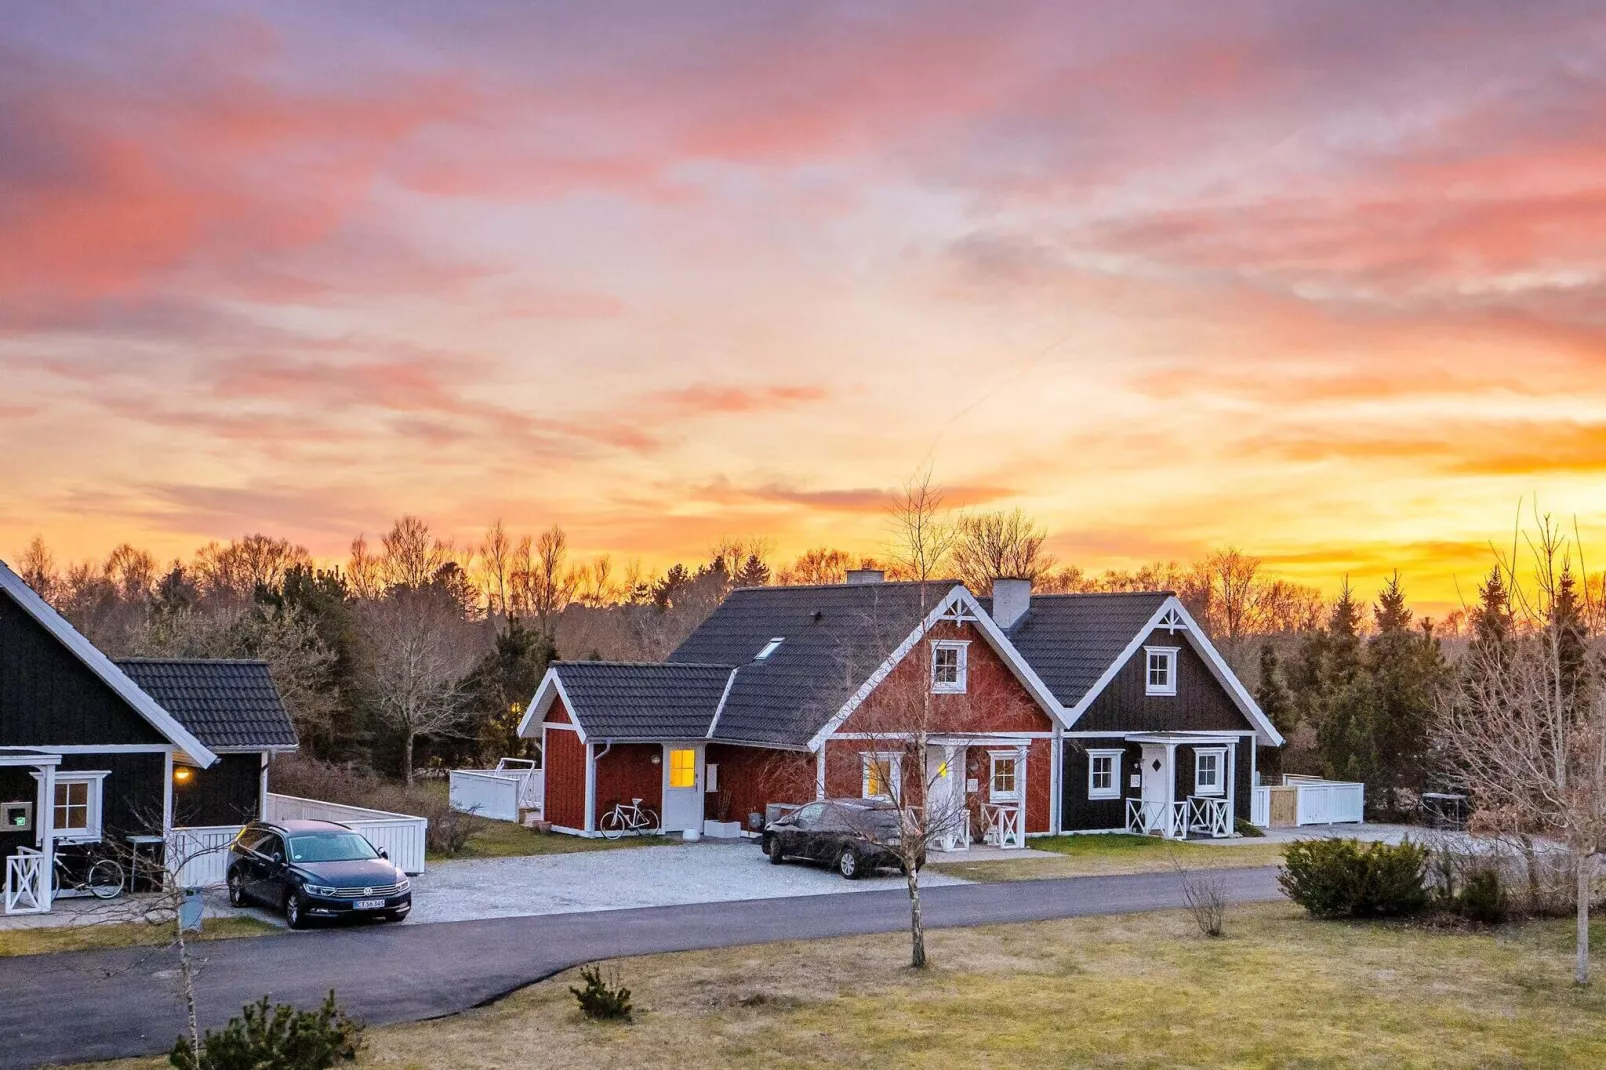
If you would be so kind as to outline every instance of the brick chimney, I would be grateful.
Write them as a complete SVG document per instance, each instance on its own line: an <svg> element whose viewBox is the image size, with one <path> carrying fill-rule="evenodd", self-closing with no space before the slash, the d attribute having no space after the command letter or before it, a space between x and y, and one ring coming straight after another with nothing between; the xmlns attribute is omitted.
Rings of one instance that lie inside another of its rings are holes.
<svg viewBox="0 0 1606 1070"><path fill-rule="evenodd" d="M1030 606L1032 582L1028 579L998 578L993 581L992 594L992 618L1003 629L1009 629L1027 612Z"/></svg>
<svg viewBox="0 0 1606 1070"><path fill-rule="evenodd" d="M885 574L883 570L877 569L849 569L846 573L846 583L850 585L878 584L884 582Z"/></svg>

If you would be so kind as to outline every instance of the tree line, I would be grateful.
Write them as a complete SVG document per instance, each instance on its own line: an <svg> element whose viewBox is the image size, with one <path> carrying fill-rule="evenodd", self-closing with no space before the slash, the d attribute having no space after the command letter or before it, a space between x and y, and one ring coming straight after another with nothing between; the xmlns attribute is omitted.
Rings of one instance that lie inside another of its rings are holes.
<svg viewBox="0 0 1606 1070"><path fill-rule="evenodd" d="M125 542L102 559L59 564L39 537L18 557L20 575L94 642L113 656L248 657L267 660L310 755L402 774L430 764L479 762L528 751L515 732L526 702L552 658L660 661L736 586L841 583L852 568L882 568L892 580L909 577L906 555L816 547L782 564L763 537L725 538L710 547L703 560L650 573L636 559L618 566L608 554L579 558L561 527L517 535L497 520L471 545L443 537L417 516L402 516L378 539L356 536L343 566L320 569L304 547L264 533L203 545L188 559L159 564L152 554ZM1336 598L1269 574L1260 559L1235 547L1219 549L1188 563L1159 561L1134 569L1090 573L1052 558L1043 527L1019 509L958 515L942 571L982 594L997 577L1031 578L1038 593L1174 590L1251 688L1291 745L1263 762L1267 770L1318 773L1376 783L1379 803L1394 807L1426 783L1428 732L1435 701L1454 676L1441 624L1414 620L1400 576L1392 577L1370 606L1344 581ZM1484 636L1509 593L1497 567L1469 613L1471 634Z"/></svg>

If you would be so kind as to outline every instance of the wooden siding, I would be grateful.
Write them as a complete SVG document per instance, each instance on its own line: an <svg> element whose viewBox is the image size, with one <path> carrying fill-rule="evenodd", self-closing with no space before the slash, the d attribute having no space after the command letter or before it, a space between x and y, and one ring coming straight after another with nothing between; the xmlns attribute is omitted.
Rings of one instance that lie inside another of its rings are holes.
<svg viewBox="0 0 1606 1070"><path fill-rule="evenodd" d="M643 805L662 816L663 746L656 743L615 743L603 753L603 746L597 746L595 793L595 827L600 827L600 818L618 803L629 804L633 798L640 798ZM653 756L659 757L659 765L652 762Z"/></svg>
<svg viewBox="0 0 1606 1070"><path fill-rule="evenodd" d="M579 830L584 828L587 763L587 748L574 730L553 728L546 731L543 755L544 788L543 819L559 826Z"/></svg>
<svg viewBox="0 0 1606 1070"><path fill-rule="evenodd" d="M162 830L166 789L165 754L136 752L94 753L63 754L57 775L75 770L104 770L110 773L102 782L102 820L103 836L108 839L125 834L159 834Z"/></svg>
<svg viewBox="0 0 1606 1070"><path fill-rule="evenodd" d="M162 744L169 742L67 648L59 640L6 596L0 593L0 746L30 746L116 744Z"/></svg>
<svg viewBox="0 0 1606 1070"><path fill-rule="evenodd" d="M261 786L261 754L222 754L214 765L204 770L196 769L188 783L174 782L173 824L177 826L218 826L243 824L259 817Z"/></svg>
<svg viewBox="0 0 1606 1070"><path fill-rule="evenodd" d="M1236 705L1226 688L1215 678L1201 656L1194 651L1183 634L1172 635L1161 628L1152 633L1144 645L1180 648L1177 659L1177 693L1173 696L1151 696L1146 694L1146 656L1141 645L1071 728L1079 732L1243 731L1254 727Z"/></svg>
<svg viewBox="0 0 1606 1070"><path fill-rule="evenodd" d="M967 640L967 686L965 694L933 694L931 733L1043 732L1053 729L1050 718L973 625L945 623L934 626L927 635L836 731L840 733L897 733L907 729L911 711L918 712L922 693L929 687L933 640Z"/></svg>
<svg viewBox="0 0 1606 1070"><path fill-rule="evenodd" d="M816 759L814 753L779 750L715 743L709 743L706 749L706 764L718 766L718 791L707 796L704 817L718 820L721 796L726 799L727 819L741 822L746 829L748 814L755 813L763 814L768 803L802 803L815 797Z"/></svg>
<svg viewBox="0 0 1606 1070"><path fill-rule="evenodd" d="M1141 773L1142 746L1127 743L1118 737L1104 739L1082 738L1063 741L1064 767L1062 789L1062 828L1066 831L1121 829L1125 824L1125 799L1141 797L1141 789L1129 787L1131 777ZM1088 751L1095 749L1122 749L1123 753L1119 782L1122 797L1113 799L1088 799L1089 762Z"/></svg>
<svg viewBox="0 0 1606 1070"><path fill-rule="evenodd" d="M858 798L862 792L864 755L879 751L900 752L889 740L883 745L874 740L833 740L826 743L826 794L834 798ZM1028 745L1026 769L1026 833L1045 833L1050 830L1051 814L1053 740L1048 739L1022 741ZM967 794L966 804L972 813L972 827L978 837L984 827L979 806L988 801L990 792L990 750L1011 750L1013 743L979 741L966 748L964 776L977 781L977 790ZM906 800L912 804L923 783L925 765L910 754L903 758L903 788Z"/></svg>

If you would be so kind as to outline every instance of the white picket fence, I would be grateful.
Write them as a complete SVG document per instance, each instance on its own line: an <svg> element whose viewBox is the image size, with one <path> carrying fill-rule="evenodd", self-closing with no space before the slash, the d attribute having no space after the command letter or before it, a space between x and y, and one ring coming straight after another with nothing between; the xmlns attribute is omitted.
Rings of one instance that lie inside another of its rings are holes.
<svg viewBox="0 0 1606 1070"><path fill-rule="evenodd" d="M332 821L347 825L363 835L376 849L384 849L391 861L412 875L425 869L427 818L291 796L268 793L264 819L269 821L307 819ZM243 826L177 827L170 832L168 844L169 858L181 864L176 879L183 886L203 887L224 884L230 858L229 847Z"/></svg>
<svg viewBox="0 0 1606 1070"><path fill-rule="evenodd" d="M524 760L504 759L493 769L463 769L449 771L449 802L454 810L471 813L490 819L517 822L524 810L539 810L542 804L544 781L544 772Z"/></svg>
<svg viewBox="0 0 1606 1070"><path fill-rule="evenodd" d="M1295 788L1295 824L1299 826L1344 823L1364 823L1365 784L1360 782L1335 782L1316 777L1288 774L1283 777L1281 788ZM1259 827L1270 827L1273 786L1255 786L1251 793L1251 823Z"/></svg>
<svg viewBox="0 0 1606 1070"><path fill-rule="evenodd" d="M268 793L265 820L313 819L340 822L359 832L377 848L385 850L391 861L411 875L424 872L426 857L426 837L428 822L426 818L322 801Z"/></svg>

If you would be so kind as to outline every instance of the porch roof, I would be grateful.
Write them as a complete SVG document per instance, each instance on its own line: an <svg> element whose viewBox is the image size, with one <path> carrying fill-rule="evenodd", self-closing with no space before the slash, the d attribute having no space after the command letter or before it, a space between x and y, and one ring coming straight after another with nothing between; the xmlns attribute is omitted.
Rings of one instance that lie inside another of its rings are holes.
<svg viewBox="0 0 1606 1070"><path fill-rule="evenodd" d="M29 766L37 768L59 765L61 756L50 752L34 749L11 747L0 747L0 766Z"/></svg>
<svg viewBox="0 0 1606 1070"><path fill-rule="evenodd" d="M1207 744L1232 745L1237 743L1243 736L1238 735L1202 732L1171 732L1169 733L1146 733L1128 734L1121 737L1129 742L1160 745L1195 744Z"/></svg>

